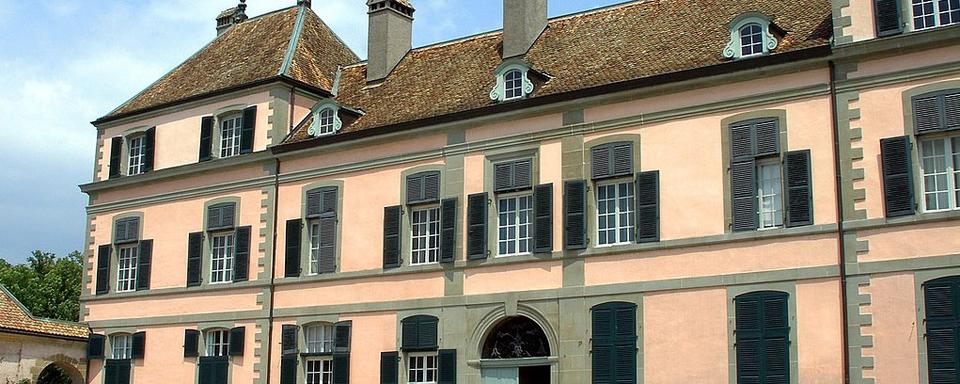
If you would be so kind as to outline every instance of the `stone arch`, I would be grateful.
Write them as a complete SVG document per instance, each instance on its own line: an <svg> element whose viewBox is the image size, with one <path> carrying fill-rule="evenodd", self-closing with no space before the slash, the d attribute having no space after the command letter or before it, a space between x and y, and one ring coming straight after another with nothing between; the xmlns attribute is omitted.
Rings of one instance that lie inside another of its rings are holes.
<svg viewBox="0 0 960 384"><path fill-rule="evenodd" d="M58 361L54 361L46 365L37 375L33 381L37 384L82 384L84 381L83 375L75 365Z"/></svg>
<svg viewBox="0 0 960 384"><path fill-rule="evenodd" d="M504 305L493 310L481 319L474 331L472 336L472 340L475 350L476 356L482 358L483 354L484 345L490 334L506 321L512 318L522 317L530 321L538 327L542 331L547 343L548 354L552 355L558 353L559 349L558 339L556 332L547 319L540 311L533 307L518 303L514 314L508 314Z"/></svg>

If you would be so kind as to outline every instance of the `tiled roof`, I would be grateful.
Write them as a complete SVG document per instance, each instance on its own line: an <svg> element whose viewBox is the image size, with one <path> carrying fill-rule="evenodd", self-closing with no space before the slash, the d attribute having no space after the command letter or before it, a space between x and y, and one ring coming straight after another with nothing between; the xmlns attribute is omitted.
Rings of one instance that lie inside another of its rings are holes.
<svg viewBox="0 0 960 384"><path fill-rule="evenodd" d="M727 24L744 12L759 12L771 17L774 24L785 32L773 55L810 48L829 46L832 29L830 0L813 0L800 2L771 0L649 0L630 3L550 20L548 27L531 48L524 60L536 71L548 76L548 81L538 85L531 97L535 98L726 63L722 52L730 37ZM495 83L494 71L501 63L502 32L497 31L456 41L415 49L408 54L382 83L370 86L365 81L365 62L345 68L337 100L340 104L363 111L364 116L340 132L351 132L399 124L482 108L494 104L488 96ZM290 143L310 140L306 124L299 124L284 143Z"/></svg>
<svg viewBox="0 0 960 384"><path fill-rule="evenodd" d="M45 335L86 339L90 333L88 327L84 324L55 320L35 318L4 286L0 285L0 332L11 331L21 333L40 334Z"/></svg>
<svg viewBox="0 0 960 384"><path fill-rule="evenodd" d="M284 76L326 90L330 90L338 65L354 63L360 60L320 19L313 11L305 7L292 7L253 18L232 27L177 67L102 119L109 119L196 97ZM299 36L295 45L290 44L292 36ZM287 52L294 47L292 56Z"/></svg>

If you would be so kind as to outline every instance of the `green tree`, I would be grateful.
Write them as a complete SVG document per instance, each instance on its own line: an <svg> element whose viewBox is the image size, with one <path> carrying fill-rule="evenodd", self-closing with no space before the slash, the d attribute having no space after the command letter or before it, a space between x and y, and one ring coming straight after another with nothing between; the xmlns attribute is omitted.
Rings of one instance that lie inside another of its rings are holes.
<svg viewBox="0 0 960 384"><path fill-rule="evenodd" d="M79 313L79 299L81 286L82 264L81 254L75 251L64 257L58 257L54 254L37 250L28 258L26 263L13 265L0 258L0 282L36 316L73 321L77 321Z"/></svg>

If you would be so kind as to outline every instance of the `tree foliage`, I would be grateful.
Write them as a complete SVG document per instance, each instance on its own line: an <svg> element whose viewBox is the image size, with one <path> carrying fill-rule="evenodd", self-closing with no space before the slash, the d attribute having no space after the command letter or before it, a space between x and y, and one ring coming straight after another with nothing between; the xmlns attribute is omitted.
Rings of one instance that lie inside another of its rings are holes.
<svg viewBox="0 0 960 384"><path fill-rule="evenodd" d="M0 282L30 310L34 316L73 321L77 321L79 314L79 299L81 286L82 266L81 254L75 251L64 257L58 257L54 254L37 250L28 258L26 263L13 265L0 258Z"/></svg>

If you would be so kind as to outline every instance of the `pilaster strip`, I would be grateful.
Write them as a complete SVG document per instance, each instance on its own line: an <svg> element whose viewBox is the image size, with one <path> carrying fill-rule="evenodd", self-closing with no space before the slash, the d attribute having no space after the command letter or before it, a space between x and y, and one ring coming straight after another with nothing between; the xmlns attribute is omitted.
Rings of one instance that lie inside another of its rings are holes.
<svg viewBox="0 0 960 384"><path fill-rule="evenodd" d="M833 32L835 46L853 42L853 37L844 33L844 29L852 26L852 21L850 16L844 16L842 12L850 6L850 0L832 0L832 6L834 33Z"/></svg>
<svg viewBox="0 0 960 384"><path fill-rule="evenodd" d="M872 318L869 314L869 308L871 304L871 296L867 294L870 283L870 276L854 276L847 278L846 294L848 298L847 309L847 326L849 357L850 384L871 384L875 382L873 378L865 377L873 374L874 365L872 356L864 356L864 349L873 349L873 336L864 334L865 327L872 326Z"/></svg>

